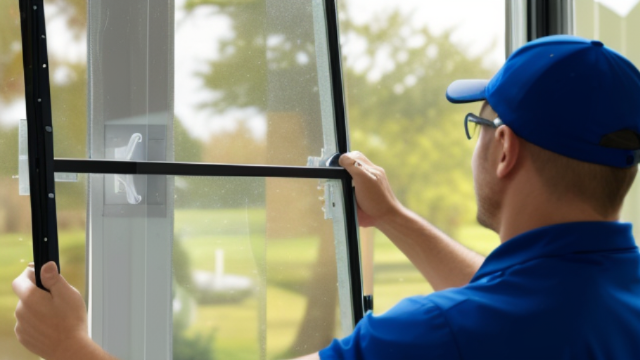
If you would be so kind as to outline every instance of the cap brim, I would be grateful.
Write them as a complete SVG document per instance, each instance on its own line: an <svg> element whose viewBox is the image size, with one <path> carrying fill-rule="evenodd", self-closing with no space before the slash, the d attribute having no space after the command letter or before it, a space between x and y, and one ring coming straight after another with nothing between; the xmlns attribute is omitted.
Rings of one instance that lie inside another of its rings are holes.
<svg viewBox="0 0 640 360"><path fill-rule="evenodd" d="M455 104L481 101L486 99L486 94L485 90L490 80L457 80L450 84L446 92L446 97L448 101Z"/></svg>

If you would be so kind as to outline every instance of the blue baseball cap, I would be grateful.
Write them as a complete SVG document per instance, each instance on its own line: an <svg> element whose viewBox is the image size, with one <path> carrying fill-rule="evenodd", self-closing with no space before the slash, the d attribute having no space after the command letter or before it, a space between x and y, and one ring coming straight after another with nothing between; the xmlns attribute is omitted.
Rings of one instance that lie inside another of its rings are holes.
<svg viewBox="0 0 640 360"><path fill-rule="evenodd" d="M515 134L527 141L548 150L577 160L622 168L633 166L640 162L640 72L627 58L597 41L566 35L556 35L542 38L528 43L513 53L492 80L457 80L448 87L446 97L451 103L464 103L487 100L505 125L509 126Z"/></svg>

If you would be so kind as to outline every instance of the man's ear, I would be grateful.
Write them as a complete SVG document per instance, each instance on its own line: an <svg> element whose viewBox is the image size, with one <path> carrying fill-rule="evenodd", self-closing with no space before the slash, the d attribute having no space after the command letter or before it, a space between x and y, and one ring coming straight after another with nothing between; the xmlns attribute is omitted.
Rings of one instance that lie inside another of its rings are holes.
<svg viewBox="0 0 640 360"><path fill-rule="evenodd" d="M498 178L503 179L512 174L519 160L521 147L519 139L511 129L507 125L502 125L495 130L495 139L497 143L499 156L496 174Z"/></svg>

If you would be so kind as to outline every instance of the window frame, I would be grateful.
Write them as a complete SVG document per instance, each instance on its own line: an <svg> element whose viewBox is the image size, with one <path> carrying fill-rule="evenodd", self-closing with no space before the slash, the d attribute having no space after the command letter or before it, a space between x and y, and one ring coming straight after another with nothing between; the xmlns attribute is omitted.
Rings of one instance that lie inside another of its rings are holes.
<svg viewBox="0 0 640 360"><path fill-rule="evenodd" d="M560 34L574 34L574 13L573 8L574 0L527 0L527 37L528 41L534 40L546 36Z"/></svg>
<svg viewBox="0 0 640 360"><path fill-rule="evenodd" d="M43 0L20 0L27 120L29 135L29 165L34 257L38 285L43 288L39 280L39 270L44 263L54 260L59 265L55 194L54 173L114 174L127 175L172 175L218 177L242 177L332 179L339 180L342 186L341 198L344 205L344 220L346 235L352 321L353 327L361 320L366 312L362 283L359 238L355 194L350 174L336 163L339 155L348 152L350 148L345 102L339 37L337 0L323 0L326 25L330 77L336 137L337 153L332 155L326 163L316 167L171 162L167 161L128 161L55 158L53 152L53 127L51 115L51 102L48 67L39 68L37 64L47 64L46 26Z"/></svg>

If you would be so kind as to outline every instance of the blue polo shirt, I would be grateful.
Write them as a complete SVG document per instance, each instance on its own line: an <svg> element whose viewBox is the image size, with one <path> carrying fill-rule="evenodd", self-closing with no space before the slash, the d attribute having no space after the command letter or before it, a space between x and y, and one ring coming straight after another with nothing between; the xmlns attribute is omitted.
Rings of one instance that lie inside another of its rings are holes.
<svg viewBox="0 0 640 360"><path fill-rule="evenodd" d="M640 255L632 234L631 224L615 222L575 222L542 227L519 235L502 244L491 253L468 285L405 299L381 316L367 314L348 337L333 341L330 346L320 352L321 359L485 359L489 360L554 359L608 359L623 360L640 359Z"/></svg>

